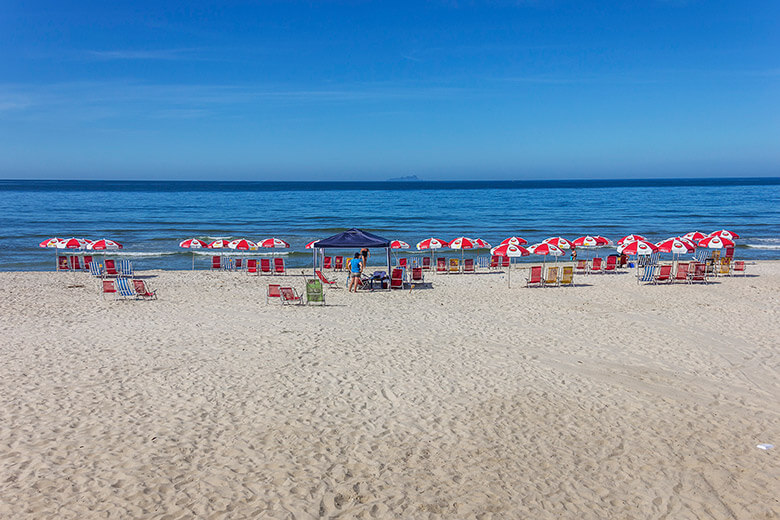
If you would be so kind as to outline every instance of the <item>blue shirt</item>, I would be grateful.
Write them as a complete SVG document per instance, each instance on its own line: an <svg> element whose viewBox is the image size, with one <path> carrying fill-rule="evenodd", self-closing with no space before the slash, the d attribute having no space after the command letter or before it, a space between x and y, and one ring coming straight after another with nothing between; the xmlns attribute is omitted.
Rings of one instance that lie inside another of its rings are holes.
<svg viewBox="0 0 780 520"><path fill-rule="evenodd" d="M361 260L359 259L355 258L350 260L350 268L352 273L359 273L360 271L360 264Z"/></svg>

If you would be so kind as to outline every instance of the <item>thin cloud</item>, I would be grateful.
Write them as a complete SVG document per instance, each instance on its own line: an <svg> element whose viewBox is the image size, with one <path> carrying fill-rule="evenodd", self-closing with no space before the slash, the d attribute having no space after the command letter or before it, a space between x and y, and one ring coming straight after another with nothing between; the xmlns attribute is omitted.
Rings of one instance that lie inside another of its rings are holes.
<svg viewBox="0 0 780 520"><path fill-rule="evenodd" d="M182 48L180 49L165 49L143 50L90 50L84 51L83 56L87 58L110 61L111 60L171 60L169 61L200 59L195 53L200 49L192 48Z"/></svg>

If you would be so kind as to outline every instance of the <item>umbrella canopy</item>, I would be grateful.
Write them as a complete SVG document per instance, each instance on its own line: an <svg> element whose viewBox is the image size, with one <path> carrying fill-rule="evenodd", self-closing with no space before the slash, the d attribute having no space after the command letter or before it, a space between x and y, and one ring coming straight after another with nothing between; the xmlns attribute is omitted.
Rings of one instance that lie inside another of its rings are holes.
<svg viewBox="0 0 780 520"><path fill-rule="evenodd" d="M510 244L503 244L491 249L490 253L495 256L518 257L527 256L530 254L529 250L520 245Z"/></svg>
<svg viewBox="0 0 780 520"><path fill-rule="evenodd" d="M238 250L253 250L257 248L257 244L250 240L244 239L236 239L227 243L227 247L231 249Z"/></svg>
<svg viewBox="0 0 780 520"><path fill-rule="evenodd" d="M393 249L410 249L410 245L407 243L403 241L399 240L394 240L390 242L390 248Z"/></svg>
<svg viewBox="0 0 780 520"><path fill-rule="evenodd" d="M66 239L60 239L57 243L55 247L59 249L78 249L86 247L88 243L87 239L81 238L77 238L73 237Z"/></svg>
<svg viewBox="0 0 780 520"><path fill-rule="evenodd" d="M179 247L184 248L188 248L195 249L204 248L208 247L207 243L199 239L195 238L191 238L180 242Z"/></svg>
<svg viewBox="0 0 780 520"><path fill-rule="evenodd" d="M692 253L696 247L689 241L678 237L674 237L657 243L656 246L660 252L678 254Z"/></svg>
<svg viewBox="0 0 780 520"><path fill-rule="evenodd" d="M230 241L222 239L217 239L208 244L208 248L215 249L227 248Z"/></svg>
<svg viewBox="0 0 780 520"><path fill-rule="evenodd" d="M603 237L597 235L593 236L588 235L579 237L572 242L577 247L596 247L609 245L609 240Z"/></svg>
<svg viewBox="0 0 780 520"><path fill-rule="evenodd" d="M480 238L476 238L474 241L475 245L476 248L481 249L491 248L491 244L484 240Z"/></svg>
<svg viewBox="0 0 780 520"><path fill-rule="evenodd" d="M710 236L700 240L697 244L697 246L700 247L712 249L719 249L729 247L734 247L734 242L730 239L718 236Z"/></svg>
<svg viewBox="0 0 780 520"><path fill-rule="evenodd" d="M449 242L448 247L452 249L472 249L476 247L475 243L472 239L465 237L458 237Z"/></svg>
<svg viewBox="0 0 780 520"><path fill-rule="evenodd" d="M571 250L575 248L574 244L570 241L562 237L551 237L544 240L543 239L543 243L547 243L552 244L556 246L562 250Z"/></svg>
<svg viewBox="0 0 780 520"><path fill-rule="evenodd" d="M39 247L44 248L55 248L57 247L57 243L58 243L63 239L61 239L57 237L52 237L52 238L42 241L39 245Z"/></svg>
<svg viewBox="0 0 780 520"><path fill-rule="evenodd" d="M704 239L707 235L701 232L697 231L693 231L693 232L686 233L683 237L695 243L696 243L700 240Z"/></svg>
<svg viewBox="0 0 780 520"><path fill-rule="evenodd" d="M539 255L547 255L560 256L564 254L564 251L555 245L550 243L546 243L542 242L542 243L535 244L528 247L528 251L532 254Z"/></svg>
<svg viewBox="0 0 780 520"><path fill-rule="evenodd" d="M257 242L256 246L262 248L289 248L290 244L283 240L278 238L272 237L273 238L268 238Z"/></svg>
<svg viewBox="0 0 780 520"><path fill-rule="evenodd" d="M618 245L622 245L627 242L631 242L640 240L643 241L647 241L647 238L641 235L634 234L630 234L630 235L625 236L618 241L617 243Z"/></svg>
<svg viewBox="0 0 780 520"><path fill-rule="evenodd" d="M643 240L636 240L631 242L625 242L617 248L618 252L619 253L627 255L649 255L659 250L654 244Z"/></svg>
<svg viewBox="0 0 780 520"><path fill-rule="evenodd" d="M739 235L728 230L722 229L724 230L713 231L715 232L710 233L710 236L717 236L731 240L735 240L740 238Z"/></svg>
<svg viewBox="0 0 780 520"><path fill-rule="evenodd" d="M104 238L105 239L98 240L87 245L87 249L92 250L114 250L123 248L122 244L112 240Z"/></svg>
<svg viewBox="0 0 780 520"><path fill-rule="evenodd" d="M415 245L418 250L431 249L438 249L443 248L448 246L448 242L446 241L431 237L420 242Z"/></svg>
<svg viewBox="0 0 780 520"><path fill-rule="evenodd" d="M500 243L500 245L511 244L515 245L519 245L521 246L527 244L528 242L527 240L521 237L517 236L513 236L505 239Z"/></svg>
<svg viewBox="0 0 780 520"><path fill-rule="evenodd" d="M318 241L319 240L313 240L305 245L305 249L313 249Z"/></svg>

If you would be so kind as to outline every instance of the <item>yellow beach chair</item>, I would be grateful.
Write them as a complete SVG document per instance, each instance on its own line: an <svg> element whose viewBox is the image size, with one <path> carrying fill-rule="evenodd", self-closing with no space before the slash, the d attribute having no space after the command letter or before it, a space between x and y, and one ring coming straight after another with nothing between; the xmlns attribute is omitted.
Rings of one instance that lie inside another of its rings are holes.
<svg viewBox="0 0 780 520"><path fill-rule="evenodd" d="M544 280L544 285L545 287L553 285L559 285L558 276L558 272L559 268L557 267L547 267L547 274Z"/></svg>
<svg viewBox="0 0 780 520"><path fill-rule="evenodd" d="M459 259L455 258L451 258L449 261L449 273L458 273L460 272L460 268Z"/></svg>
<svg viewBox="0 0 780 520"><path fill-rule="evenodd" d="M563 266L560 282L560 285L562 286L566 285L571 286L575 285L573 284L574 266Z"/></svg>

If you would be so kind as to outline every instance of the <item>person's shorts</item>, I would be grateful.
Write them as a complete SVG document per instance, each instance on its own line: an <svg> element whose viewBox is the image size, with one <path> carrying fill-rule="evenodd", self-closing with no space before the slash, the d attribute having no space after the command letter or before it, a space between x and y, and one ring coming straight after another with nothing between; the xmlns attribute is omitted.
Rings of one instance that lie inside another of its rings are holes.
<svg viewBox="0 0 780 520"><path fill-rule="evenodd" d="M350 273L350 277L359 277L361 273L357 272L359 273Z"/></svg>

